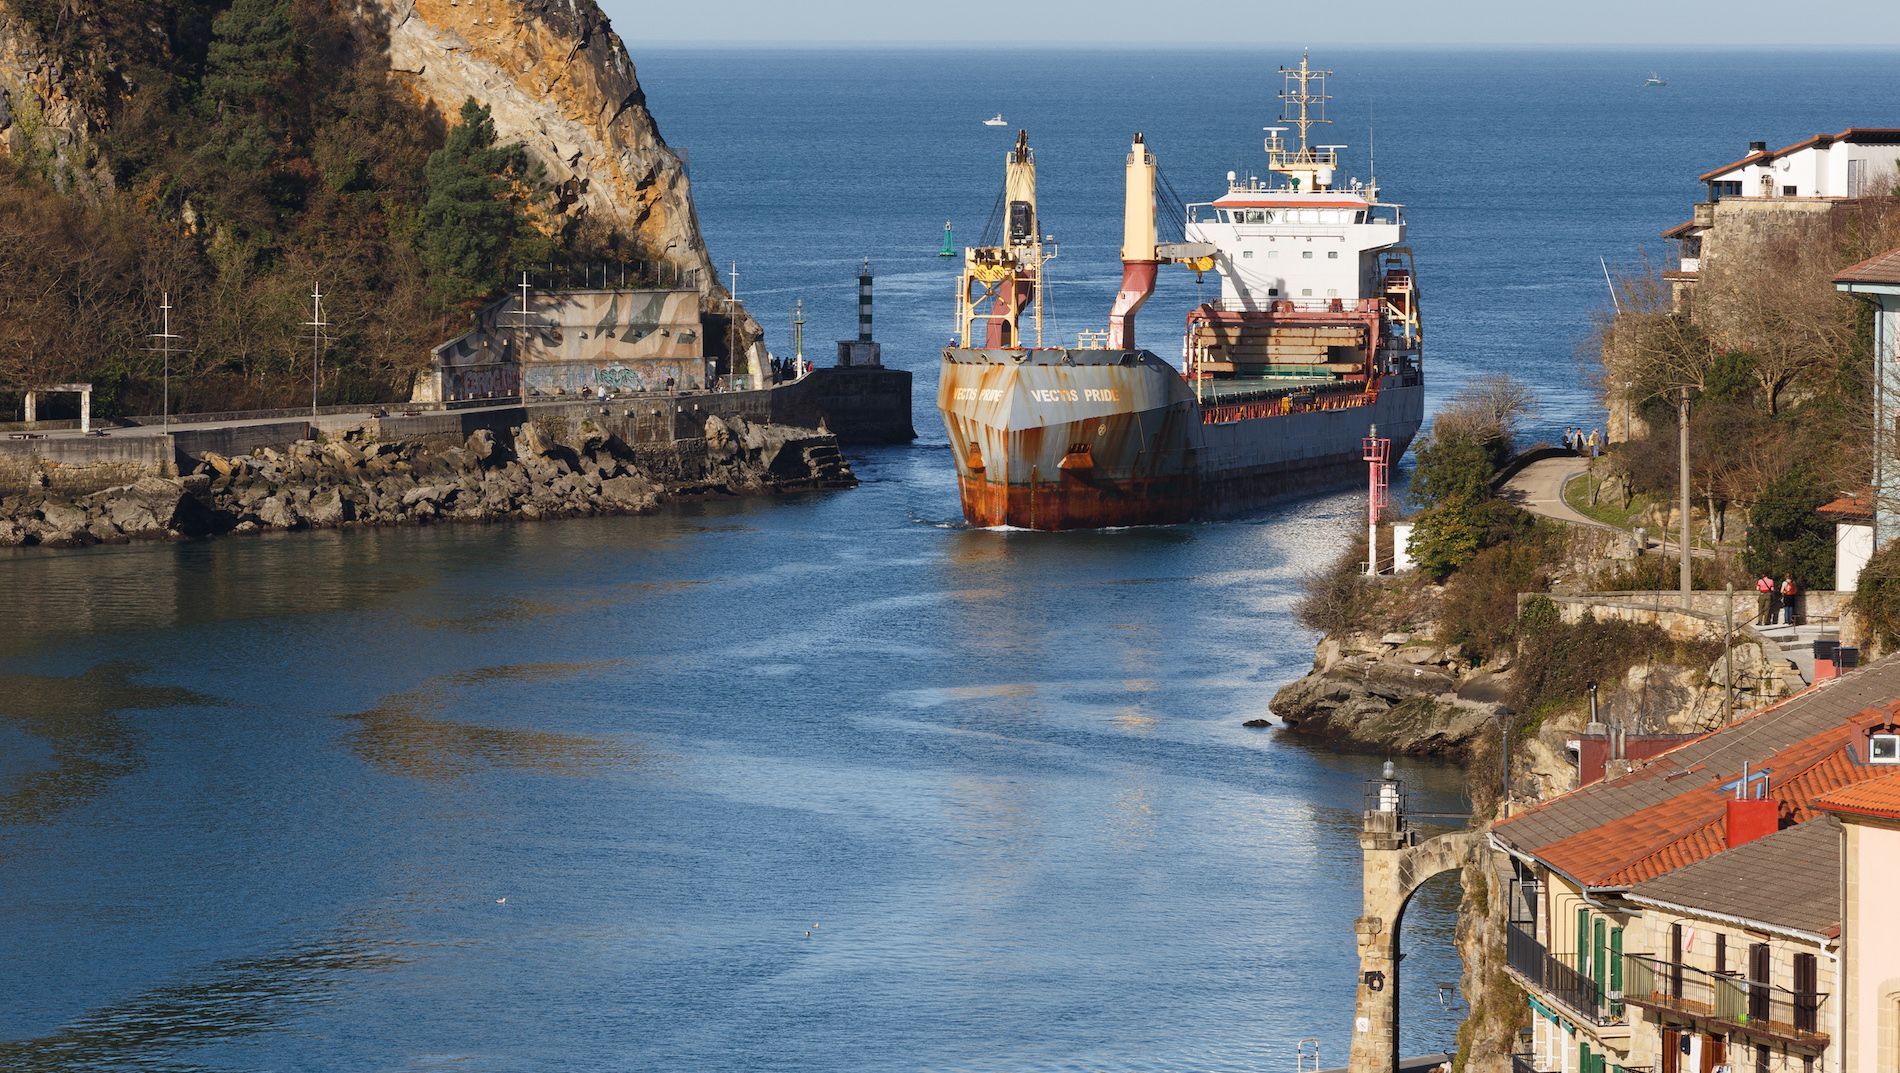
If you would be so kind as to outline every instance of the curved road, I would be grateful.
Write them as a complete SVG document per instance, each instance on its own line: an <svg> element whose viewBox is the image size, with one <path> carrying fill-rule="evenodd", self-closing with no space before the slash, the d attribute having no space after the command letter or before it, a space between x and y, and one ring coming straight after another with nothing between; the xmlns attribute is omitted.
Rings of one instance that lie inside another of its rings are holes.
<svg viewBox="0 0 1900 1073"><path fill-rule="evenodd" d="M1501 498L1531 513L1578 525L1618 532L1626 531L1586 516L1564 503L1561 492L1569 480L1586 472L1589 460L1579 456L1561 456L1533 462L1507 481L1498 491Z"/></svg>

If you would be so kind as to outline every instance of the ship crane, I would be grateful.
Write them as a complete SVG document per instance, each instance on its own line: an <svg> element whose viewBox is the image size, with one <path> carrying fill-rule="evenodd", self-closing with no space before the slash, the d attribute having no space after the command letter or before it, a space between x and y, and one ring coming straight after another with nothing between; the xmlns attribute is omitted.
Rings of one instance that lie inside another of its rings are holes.
<svg viewBox="0 0 1900 1073"><path fill-rule="evenodd" d="M1019 130L1017 141L1006 157L1004 198L1006 213L1000 245L971 247L965 250L958 314L962 347L979 345L991 349L1021 349L1021 321L1025 309L1033 314L1037 347L1042 346L1042 271L1044 263L1057 255L1052 244L1046 249L1037 210L1034 154L1027 141L1027 130Z"/></svg>
<svg viewBox="0 0 1900 1073"><path fill-rule="evenodd" d="M1132 349L1136 346L1134 331L1136 313L1153 293L1159 264L1183 264L1202 273L1214 267L1215 244L1207 242L1158 243L1155 215L1156 160L1146 147L1143 134L1136 131L1127 160L1124 221L1124 238L1121 250L1123 280L1110 313L1107 343L1108 349Z"/></svg>

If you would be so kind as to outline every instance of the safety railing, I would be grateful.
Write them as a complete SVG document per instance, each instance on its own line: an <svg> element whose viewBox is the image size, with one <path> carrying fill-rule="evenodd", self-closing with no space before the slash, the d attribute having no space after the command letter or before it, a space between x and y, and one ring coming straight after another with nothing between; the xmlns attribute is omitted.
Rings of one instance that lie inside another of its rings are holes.
<svg viewBox="0 0 1900 1073"><path fill-rule="evenodd" d="M1622 1004L1610 1001L1593 978L1580 972L1563 957L1551 954L1535 936L1512 923L1507 930L1507 965L1533 990L1556 1001L1583 1018L1599 1025L1619 1023L1623 1018Z"/></svg>
<svg viewBox="0 0 1900 1073"><path fill-rule="evenodd" d="M1650 1009L1705 1019L1755 1037L1789 1043L1823 1045L1831 1039L1821 1028L1820 1007L1827 995L1816 992L1799 992L1734 974L1722 974L1641 955L1626 955L1626 1002Z"/></svg>

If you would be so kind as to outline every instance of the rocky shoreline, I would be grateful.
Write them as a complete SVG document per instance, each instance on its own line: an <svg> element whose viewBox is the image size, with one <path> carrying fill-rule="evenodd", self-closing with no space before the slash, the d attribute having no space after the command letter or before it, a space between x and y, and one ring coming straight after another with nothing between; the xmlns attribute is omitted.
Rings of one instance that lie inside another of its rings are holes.
<svg viewBox="0 0 1900 1073"><path fill-rule="evenodd" d="M43 486L0 499L0 547L72 547L143 540L185 539L244 532L551 518L645 513L676 499L849 487L857 481L829 432L710 416L703 437L633 446L590 420L561 435L533 420L498 434L480 428L464 439L444 436L381 439L373 423L318 440L303 440L234 457L208 454L178 477L145 476L130 484L70 497Z"/></svg>
<svg viewBox="0 0 1900 1073"><path fill-rule="evenodd" d="M1415 633L1347 634L1323 638L1317 647L1313 671L1276 691L1269 708L1287 730L1349 750L1429 756L1461 755L1475 736L1496 724L1504 693L1500 679L1506 667L1474 668L1455 647L1434 643L1428 635Z"/></svg>

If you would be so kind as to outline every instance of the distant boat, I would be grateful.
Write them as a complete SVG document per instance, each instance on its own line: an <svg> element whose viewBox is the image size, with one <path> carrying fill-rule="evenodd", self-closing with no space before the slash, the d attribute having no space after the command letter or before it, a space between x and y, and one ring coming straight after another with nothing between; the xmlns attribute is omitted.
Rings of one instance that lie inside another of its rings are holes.
<svg viewBox="0 0 1900 1073"><path fill-rule="evenodd" d="M996 127L1006 126L1007 122L1000 112L992 117L983 121L983 125L987 126Z"/></svg>
<svg viewBox="0 0 1900 1073"><path fill-rule="evenodd" d="M1667 82L1657 73L1652 72L1644 82L1645 87L1666 86Z"/></svg>

